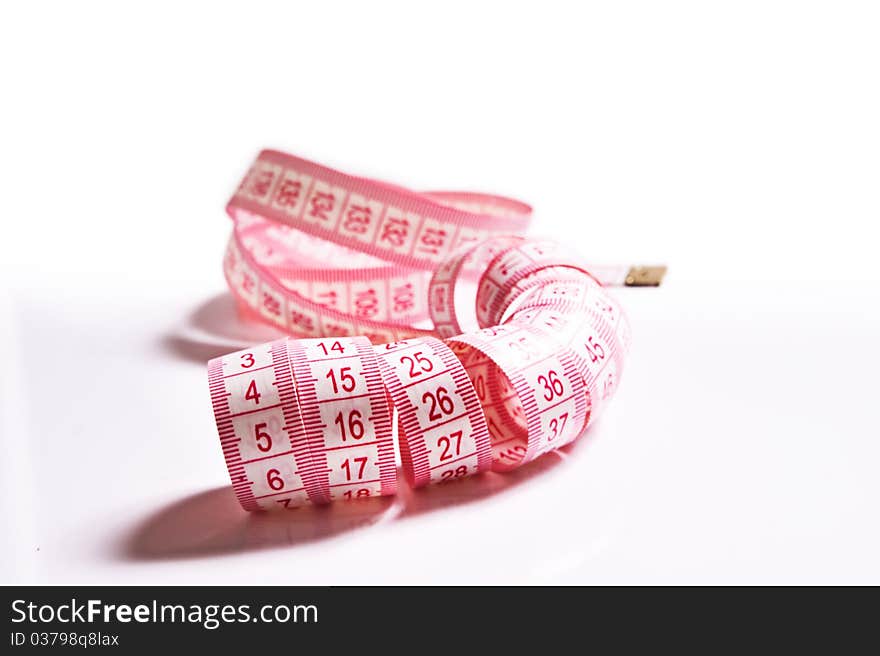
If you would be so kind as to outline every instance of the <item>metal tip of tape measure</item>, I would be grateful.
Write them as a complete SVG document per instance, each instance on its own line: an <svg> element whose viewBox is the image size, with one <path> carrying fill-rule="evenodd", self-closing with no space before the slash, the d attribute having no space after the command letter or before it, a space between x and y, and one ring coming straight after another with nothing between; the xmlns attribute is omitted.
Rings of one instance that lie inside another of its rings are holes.
<svg viewBox="0 0 880 656"><path fill-rule="evenodd" d="M632 287L653 286L655 287L660 285L667 271L667 266L635 266L631 267L625 279L625 285Z"/></svg>

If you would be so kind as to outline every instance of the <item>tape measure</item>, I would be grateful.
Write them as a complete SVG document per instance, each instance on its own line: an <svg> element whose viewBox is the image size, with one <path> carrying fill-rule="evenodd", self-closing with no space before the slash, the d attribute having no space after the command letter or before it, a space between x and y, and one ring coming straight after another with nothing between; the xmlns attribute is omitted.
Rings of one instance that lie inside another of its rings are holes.
<svg viewBox="0 0 880 656"><path fill-rule="evenodd" d="M532 209L520 201L486 194L450 192L415 193L386 183L351 176L277 151L262 151L226 207L235 224L223 262L230 290L246 313L280 329L291 336L209 361L209 387L221 446L237 497L245 510L269 510L394 494L397 490L396 451L409 486L446 482L491 470L511 470L577 438L593 422L618 386L632 336L624 310L608 291L609 285L659 285L664 267L600 267L589 265L557 243L518 236L529 224ZM468 286L472 289L471 308L463 307Z"/></svg>

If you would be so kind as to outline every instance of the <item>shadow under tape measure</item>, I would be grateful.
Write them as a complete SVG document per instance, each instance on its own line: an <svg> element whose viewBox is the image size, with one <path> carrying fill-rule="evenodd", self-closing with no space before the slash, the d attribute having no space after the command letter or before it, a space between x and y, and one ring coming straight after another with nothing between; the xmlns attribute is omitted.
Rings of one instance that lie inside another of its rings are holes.
<svg viewBox="0 0 880 656"><path fill-rule="evenodd" d="M190 314L183 325L161 338L159 343L162 350L175 357L196 363L203 367L209 360L237 350L275 339L284 334L264 324L243 317L233 298L227 291L216 295L200 303Z"/></svg>
<svg viewBox="0 0 880 656"><path fill-rule="evenodd" d="M516 487L558 466L572 449L578 448L576 442L511 472L503 474L487 473L413 491L401 479L398 495L316 507L310 506L279 512L249 513L242 510L231 487L225 486L190 496L160 510L137 525L121 545L120 556L126 560L167 560L208 557L219 555L293 546L331 538L365 528L483 500Z"/></svg>

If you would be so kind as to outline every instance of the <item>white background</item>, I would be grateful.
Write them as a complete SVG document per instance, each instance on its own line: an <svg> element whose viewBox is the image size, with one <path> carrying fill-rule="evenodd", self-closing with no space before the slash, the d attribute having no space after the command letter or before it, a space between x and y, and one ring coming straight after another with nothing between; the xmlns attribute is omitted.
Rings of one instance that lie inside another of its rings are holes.
<svg viewBox="0 0 880 656"><path fill-rule="evenodd" d="M0 187L2 194L0 317L0 513L0 583L315 583L880 582L880 423L877 416L880 314L876 224L880 214L880 16L875 2L628 3L448 3L421 4L248 3L25 3L0 9ZM620 292L634 324L635 346L624 381L606 416L574 448L506 477L488 476L450 488L283 517L247 516L234 503L215 434L203 365L206 359L268 336L238 322L224 293L219 260L230 226L222 207L257 149L269 146L415 188L472 188L521 197L536 206L536 232L567 240L596 261L670 264L664 288Z"/></svg>

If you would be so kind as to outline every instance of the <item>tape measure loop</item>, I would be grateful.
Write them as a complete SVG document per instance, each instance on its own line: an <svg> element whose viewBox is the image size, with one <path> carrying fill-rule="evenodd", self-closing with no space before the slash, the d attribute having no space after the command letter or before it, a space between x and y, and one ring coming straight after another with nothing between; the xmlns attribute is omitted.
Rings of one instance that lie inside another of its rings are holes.
<svg viewBox="0 0 880 656"><path fill-rule="evenodd" d="M231 291L243 312L291 336L214 359L208 365L209 388L222 449L235 493L245 510L292 510L299 506L395 494L398 485L394 451L399 450L404 476L411 487L443 483L487 471L511 470L579 437L616 390L631 340L629 324L621 307L580 259L555 242L519 237L530 221L529 205L493 195L458 192L415 193L389 184L348 175L277 151L262 151L226 208L235 225L222 265ZM460 303L465 282L474 287L473 313Z"/></svg>

